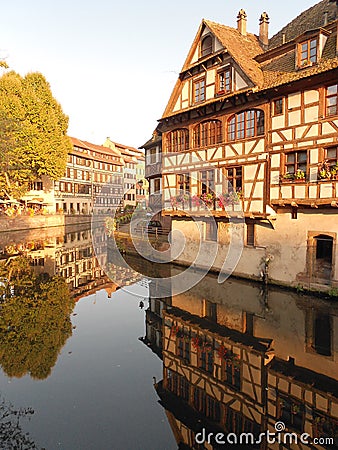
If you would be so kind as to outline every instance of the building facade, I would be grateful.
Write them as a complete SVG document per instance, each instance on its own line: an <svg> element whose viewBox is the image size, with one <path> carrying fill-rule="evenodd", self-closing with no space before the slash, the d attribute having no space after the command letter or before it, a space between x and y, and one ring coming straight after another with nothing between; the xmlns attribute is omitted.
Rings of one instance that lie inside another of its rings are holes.
<svg viewBox="0 0 338 450"><path fill-rule="evenodd" d="M180 262L193 263L198 239L218 245L213 267L221 270L229 249L234 217L242 217L243 251L235 270L236 274L254 278L269 277L273 282L318 288L338 285L337 237L338 137L338 107L337 6L335 1L323 0L300 15L269 40L268 34L269 20L267 13L261 14L258 36L247 32L245 11L241 10L237 17L237 29L206 20L202 21L159 125L162 135L162 150L163 216L172 217L172 228L183 232L189 241L180 257Z"/></svg>
<svg viewBox="0 0 338 450"><path fill-rule="evenodd" d="M145 152L145 177L148 183L148 203L149 209L153 214L153 219L161 222L163 228L167 229L171 229L171 217L162 215L162 197L163 191L162 168L162 134L158 127L153 133L152 138L145 143L142 147Z"/></svg>
<svg viewBox="0 0 338 450"><path fill-rule="evenodd" d="M147 185L147 181L144 176L145 168L145 162L144 153L136 148L130 147L114 142L108 137L104 143L104 146L113 150L119 155L123 164L122 168L123 172L123 206L124 208L128 207L135 208L138 203L146 203L148 187Z"/></svg>
<svg viewBox="0 0 338 450"><path fill-rule="evenodd" d="M146 344L163 359L163 379L155 383L155 388L160 398L179 448L205 448L209 450L225 447L229 444L238 444L238 448L276 449L283 448L315 449L336 448L337 444L338 407L336 362L337 354L336 328L337 324L337 312L333 305L311 297L303 299L295 294L276 289L267 292L263 299L260 287L239 279L221 286L214 275L209 275L187 293L162 299L152 298L150 291L149 307L146 313ZM292 440L281 432L281 440L285 435L285 441L278 442L266 437L267 430L274 436L276 422L283 422L285 433L293 433ZM300 442L300 436L307 432L309 438L308 442ZM216 433L222 433L222 443L215 441ZM173 268L171 275L176 276L179 269ZM207 441L210 432L213 436Z"/></svg>
<svg viewBox="0 0 338 450"><path fill-rule="evenodd" d="M59 213L76 215L81 214L99 214L108 213L123 205L124 173L125 161L121 159L120 153L112 149L75 138L70 137L73 146L71 151L68 155L65 174L60 180L54 182L47 177L43 177L32 184L32 189L21 199L28 205L42 207L51 213Z"/></svg>

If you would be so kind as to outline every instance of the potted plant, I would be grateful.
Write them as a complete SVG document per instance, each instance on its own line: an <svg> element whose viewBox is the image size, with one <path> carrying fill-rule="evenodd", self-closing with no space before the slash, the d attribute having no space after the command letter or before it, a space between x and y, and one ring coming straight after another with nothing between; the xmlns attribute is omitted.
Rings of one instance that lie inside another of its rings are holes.
<svg viewBox="0 0 338 450"><path fill-rule="evenodd" d="M319 179L331 179L332 173L331 174L331 169L327 161L325 159L319 166L318 171L318 175Z"/></svg>
<svg viewBox="0 0 338 450"><path fill-rule="evenodd" d="M171 196L170 199L170 201L172 208L177 208L177 197L175 196Z"/></svg>
<svg viewBox="0 0 338 450"><path fill-rule="evenodd" d="M192 340L192 344L195 349L197 349L203 345L203 341L201 337L199 336L195 336Z"/></svg>
<svg viewBox="0 0 338 450"><path fill-rule="evenodd" d="M294 178L294 174L289 172L287 172L281 176L281 181L292 181Z"/></svg>
<svg viewBox="0 0 338 450"><path fill-rule="evenodd" d="M228 351L228 350L223 344L219 346L217 350L217 354L220 359L225 359Z"/></svg>
<svg viewBox="0 0 338 450"><path fill-rule="evenodd" d="M297 415L300 411L300 406L296 404L292 404L291 410L292 414Z"/></svg>
<svg viewBox="0 0 338 450"><path fill-rule="evenodd" d="M198 207L202 205L202 201L199 196L195 195L191 198L192 204L193 206Z"/></svg>
<svg viewBox="0 0 338 450"><path fill-rule="evenodd" d="M297 181L304 181L305 179L305 172L303 170L299 169L298 168L294 175L294 180Z"/></svg>
<svg viewBox="0 0 338 450"><path fill-rule="evenodd" d="M203 203L208 207L209 207L213 206L215 199L215 194L213 193L203 193L205 194L201 194L200 198Z"/></svg>

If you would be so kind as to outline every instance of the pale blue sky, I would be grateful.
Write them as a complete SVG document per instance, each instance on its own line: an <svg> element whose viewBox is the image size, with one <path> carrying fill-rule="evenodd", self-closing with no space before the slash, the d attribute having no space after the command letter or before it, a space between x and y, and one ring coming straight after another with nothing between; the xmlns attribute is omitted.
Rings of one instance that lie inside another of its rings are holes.
<svg viewBox="0 0 338 450"><path fill-rule="evenodd" d="M92 1L57 0L16 0L3 2L1 6L0 56L5 57L11 68L22 74L32 71L41 71L50 83L54 94L70 118L69 135L101 145L107 136L116 141L128 145L139 147L151 137L152 132L163 112L179 72L202 19L204 18L235 27L237 12L242 8L246 10L248 18L248 31L258 34L258 20L262 11L267 11L270 17L270 37L287 23L304 10L316 4L315 0L256 1L248 0L235 1L213 0L128 1L100 0Z"/></svg>

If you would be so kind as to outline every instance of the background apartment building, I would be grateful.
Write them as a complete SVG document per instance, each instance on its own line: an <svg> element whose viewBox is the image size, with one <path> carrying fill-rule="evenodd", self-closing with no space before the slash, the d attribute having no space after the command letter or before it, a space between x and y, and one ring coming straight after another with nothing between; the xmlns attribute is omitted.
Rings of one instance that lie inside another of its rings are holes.
<svg viewBox="0 0 338 450"><path fill-rule="evenodd" d="M138 203L146 205L146 201L148 189L148 184L145 178L145 160L144 153L136 148L130 147L114 142L108 137L103 145L117 153L120 157L123 164L122 168L123 174L123 190L124 194L123 199L123 208L130 207L135 208Z"/></svg>
<svg viewBox="0 0 338 450"><path fill-rule="evenodd" d="M124 208L128 205L134 209L138 203L146 206L147 182L144 177L145 164L143 152L133 148L107 140L107 145L101 146L72 137L70 137L73 147L68 155L65 175L59 180L55 182L45 176L31 184L31 190L21 198L27 206L47 209L49 213L60 212L67 214L99 214L108 213L120 207Z"/></svg>

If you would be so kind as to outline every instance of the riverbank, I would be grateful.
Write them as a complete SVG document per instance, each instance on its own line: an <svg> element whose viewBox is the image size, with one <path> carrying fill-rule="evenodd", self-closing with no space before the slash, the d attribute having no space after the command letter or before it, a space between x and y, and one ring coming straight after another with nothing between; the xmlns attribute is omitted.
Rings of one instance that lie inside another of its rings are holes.
<svg viewBox="0 0 338 450"><path fill-rule="evenodd" d="M239 271L237 266L230 278L234 279L250 281L260 286L263 290L268 287L270 288L274 287L296 293L301 294L315 296L327 300L338 300L338 288L328 285L317 284L309 286L305 284L300 284L294 285L281 282L268 277L264 280L260 277L254 274L247 274ZM121 252L127 254L134 256L139 255L139 250L145 248L144 256L148 257L149 250L149 246L146 244L147 240L141 237L133 237L132 241L130 234L119 231L115 235L116 241ZM169 249L169 244L165 236L160 236L156 238L155 236L149 236L149 240L154 250L161 252ZM180 259L172 262L172 264L182 267L188 267L192 265L187 261ZM218 267L212 266L208 272L219 275L220 271ZM135 238L138 242L138 250L136 250L133 241ZM204 270L204 268L194 265L194 270ZM142 243L143 239L145 243L143 247Z"/></svg>

